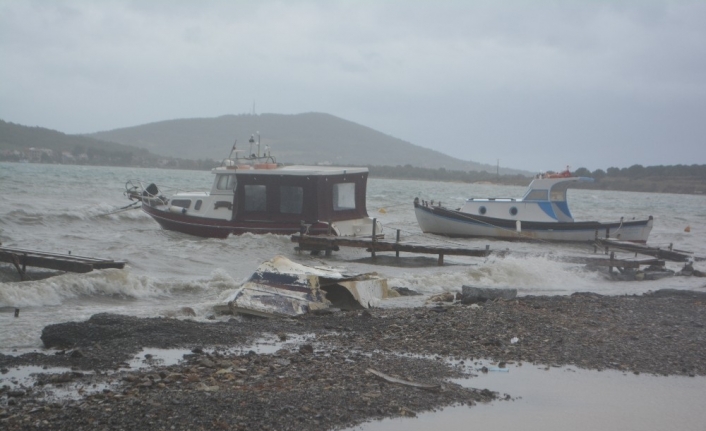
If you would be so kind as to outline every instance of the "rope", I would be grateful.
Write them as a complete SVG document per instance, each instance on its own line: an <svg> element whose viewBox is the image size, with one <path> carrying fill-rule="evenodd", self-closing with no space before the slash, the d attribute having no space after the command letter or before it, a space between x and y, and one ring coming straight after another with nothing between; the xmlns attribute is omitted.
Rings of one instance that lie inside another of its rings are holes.
<svg viewBox="0 0 706 431"><path fill-rule="evenodd" d="M128 205L117 209L113 211L95 216L96 217L101 217L121 212L140 208L136 206L142 202L134 202Z"/></svg>

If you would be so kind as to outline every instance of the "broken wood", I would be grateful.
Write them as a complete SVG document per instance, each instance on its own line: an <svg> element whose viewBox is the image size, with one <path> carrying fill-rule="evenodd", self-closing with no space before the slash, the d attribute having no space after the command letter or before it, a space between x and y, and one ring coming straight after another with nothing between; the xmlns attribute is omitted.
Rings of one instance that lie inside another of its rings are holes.
<svg viewBox="0 0 706 431"><path fill-rule="evenodd" d="M427 384L408 381L390 376L386 374L371 368L367 368L366 372L372 374L381 379L390 383L398 384L427 390L437 390L441 388L441 384Z"/></svg>

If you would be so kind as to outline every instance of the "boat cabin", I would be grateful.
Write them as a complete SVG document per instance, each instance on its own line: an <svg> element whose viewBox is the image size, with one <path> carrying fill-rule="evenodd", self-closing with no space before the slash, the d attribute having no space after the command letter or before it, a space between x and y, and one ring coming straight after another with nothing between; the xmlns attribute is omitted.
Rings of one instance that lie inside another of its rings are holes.
<svg viewBox="0 0 706 431"><path fill-rule="evenodd" d="M366 206L366 189L368 169L356 167L312 166L285 166L276 162L266 146L265 154L260 155L260 143L251 136L249 156L241 157L234 144L230 156L218 167L213 169L214 179L210 192L179 192L166 197L154 183L144 188L139 180L131 180L126 183L126 194L130 199L142 201L142 210L152 217L164 228L200 236L224 238L231 234L260 233L290 234L300 232L312 234L327 234L341 236L381 236L382 226L368 217ZM258 149L256 154L252 150L255 144Z"/></svg>
<svg viewBox="0 0 706 431"><path fill-rule="evenodd" d="M460 211L469 214L500 219L545 222L573 222L574 220L569 208L567 200L567 190L573 183L580 182L593 181L593 179L585 177L548 177L540 176L532 181L522 198L474 198L468 199Z"/></svg>
<svg viewBox="0 0 706 431"><path fill-rule="evenodd" d="M222 216L235 220L303 220L307 222L324 221L325 222L367 217L365 197L368 172L366 168L314 167L306 166L283 166L272 169L214 169L215 178L211 194L215 199L214 208L229 210Z"/></svg>

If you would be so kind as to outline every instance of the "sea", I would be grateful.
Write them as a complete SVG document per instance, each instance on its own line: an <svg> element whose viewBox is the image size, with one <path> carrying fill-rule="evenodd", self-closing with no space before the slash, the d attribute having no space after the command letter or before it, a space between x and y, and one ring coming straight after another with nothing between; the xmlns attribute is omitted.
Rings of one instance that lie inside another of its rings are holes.
<svg viewBox="0 0 706 431"><path fill-rule="evenodd" d="M665 288L706 291L705 278L677 276L648 281L614 281L603 271L588 270L584 265L563 262L565 256L598 257L603 252L588 245L565 245L511 242L485 239L454 239L421 233L412 210L414 197L457 208L469 197L521 197L525 187L370 178L367 184L367 207L369 215L381 221L386 236L420 243L485 248L504 252L482 258L445 256L444 266L437 266L437 256L404 254L399 258L380 252L374 260L364 249L343 249L328 256L296 252L289 236L248 234L221 239L206 239L164 230L140 209L126 208L130 203L124 194L127 180L141 180L144 184L155 183L170 191L201 191L211 189L212 173L204 171L14 163L0 163L0 242L4 246L125 261L125 268L99 270L84 274L56 273L28 268L28 281L21 282L13 265L0 263L0 353L12 355L44 350L40 338L43 327L55 323L87 320L92 314L108 312L143 317L167 317L208 321L231 318L214 315L214 306L224 304L261 263L280 255L306 265L331 267L350 273L375 272L387 278L390 287L405 287L423 295L384 300L381 307L422 307L430 296L445 292L458 292L463 285L516 288L519 295L569 295L576 292L593 292L604 295L634 295ZM457 407L421 414L415 419L388 419L353 427L358 431L439 428L464 431L470 423L489 431L515 428L543 430L651 430L666 429L701 430L706 422L706 412L699 404L706 396L706 377L632 375L616 371L599 372L571 367L553 368L531 364L511 364L507 372L482 374L457 383L512 394L513 400L468 408ZM706 196L605 191L571 189L568 196L575 220L613 221L654 216L654 225L648 245L692 252L694 256L706 256ZM12 383L32 372L31 367L0 376L0 384ZM668 270L681 271L684 263L667 263ZM706 262L695 261L694 268L706 272Z"/></svg>
<svg viewBox="0 0 706 431"><path fill-rule="evenodd" d="M223 304L261 263L280 255L305 265L333 267L350 273L375 272L387 278L390 287L405 287L424 295L420 297L402 297L385 301L384 307L420 306L429 296L445 292L459 292L462 285L517 288L519 295L569 295L575 292L593 292L605 295L637 294L667 288L706 291L706 278L672 277L651 281L613 281L603 272L586 269L584 265L562 262L558 257L573 255L595 257L593 247L498 241L486 239L454 239L421 233L412 208L415 196L457 209L469 197L521 197L525 187L369 178L367 190L367 213L382 222L384 235L393 239L400 230L400 240L442 245L458 245L509 251L504 256L492 255L486 258L445 256L444 266L437 266L437 256L403 254L399 260L380 252L375 260L363 249L342 249L328 257L296 252L289 236L248 234L221 239L201 238L164 230L140 209L123 209L131 203L124 194L127 180L151 181L169 190L210 190L213 174L207 171L21 163L0 163L0 242L4 246L125 261L125 268L99 270L84 274L64 273L47 278L45 272L28 268L29 281L18 283L18 274L12 265L0 263L0 352L15 354L42 348L40 337L43 326L66 321L82 321L97 313L108 312L144 317L166 316L204 320L214 319L213 306ZM694 252L695 256L706 256L706 196L586 190L569 190L570 207L576 220L612 221L653 216L655 221L648 245ZM668 263L668 268L679 271L684 263ZM695 261L694 267L706 272L706 263ZM14 309L20 309L19 319L14 317Z"/></svg>

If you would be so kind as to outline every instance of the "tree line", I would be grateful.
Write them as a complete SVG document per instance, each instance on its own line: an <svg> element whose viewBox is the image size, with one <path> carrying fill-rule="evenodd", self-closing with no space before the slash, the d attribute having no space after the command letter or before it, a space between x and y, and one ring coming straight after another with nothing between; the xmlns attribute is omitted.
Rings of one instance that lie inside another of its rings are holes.
<svg viewBox="0 0 706 431"><path fill-rule="evenodd" d="M589 183L579 183L574 186L578 188L666 193L706 194L706 165L693 165L648 166L636 165L625 168L610 167L606 170L598 169L592 172L582 166L571 173L576 176L589 177L596 181ZM368 166L371 177L397 179L411 179L433 181L446 181L470 183L486 182L509 185L528 185L529 177L522 175L501 175L485 171L461 171L447 170L443 168L434 169L415 167L410 165L398 166ZM547 174L555 173L550 170Z"/></svg>

